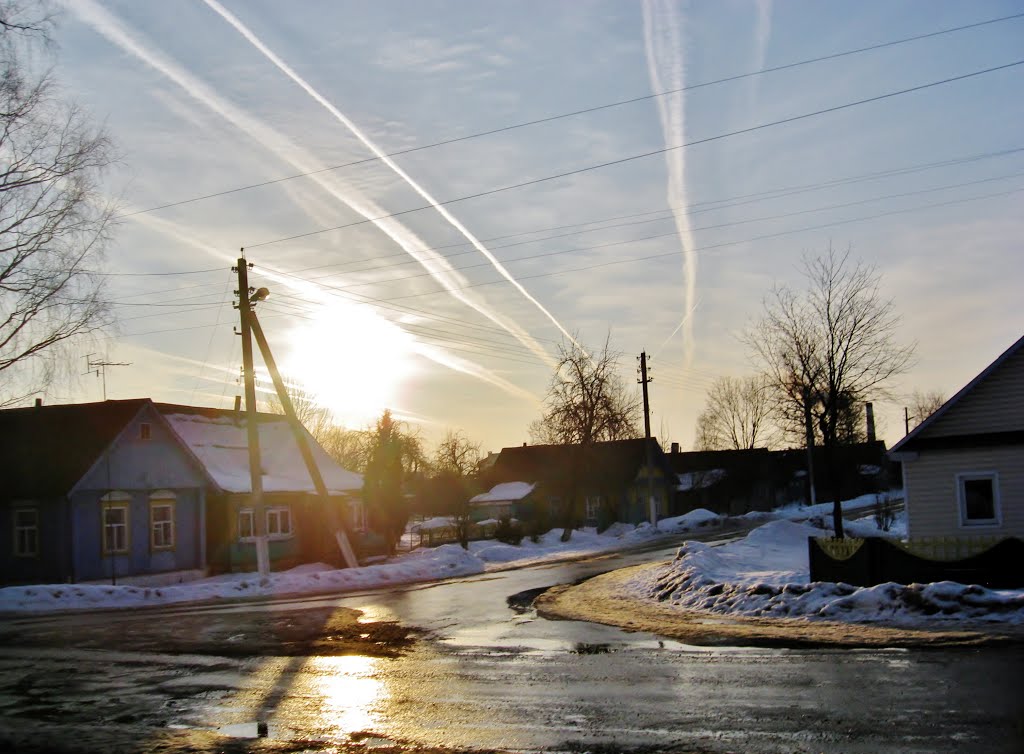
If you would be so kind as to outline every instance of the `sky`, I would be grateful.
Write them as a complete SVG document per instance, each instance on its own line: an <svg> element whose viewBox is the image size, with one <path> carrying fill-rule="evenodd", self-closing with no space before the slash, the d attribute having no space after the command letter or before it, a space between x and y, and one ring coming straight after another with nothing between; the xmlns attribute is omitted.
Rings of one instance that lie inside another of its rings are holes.
<svg viewBox="0 0 1024 754"><path fill-rule="evenodd" d="M66 94L106 126L120 157L104 181L121 212L103 267L119 321L116 331L90 345L94 359L128 363L105 371L106 396L227 407L242 389L232 266L244 247L252 285L271 290L256 310L282 371L318 395L346 426L363 427L387 406L433 441L453 427L490 450L523 443L540 410L560 343L573 336L592 349L609 340L630 386L641 350L651 356L652 431L689 449L712 381L756 371L741 334L756 320L773 285L801 286L800 260L833 246L876 268L901 320L896 338L917 345L913 366L874 401L882 437L891 445L903 435L903 407L914 389L953 394L1022 334L1021 281L1024 277L1024 65L774 125L768 124L1024 59L1024 17L706 86L696 85L1023 12L1022 2L865 2L854 4L760 0L708 2L295 2L191 0L163 3L67 0L61 16L55 73ZM102 400L102 381L90 374L45 396L51 402ZM511 126L636 98L630 103L515 128Z"/></svg>

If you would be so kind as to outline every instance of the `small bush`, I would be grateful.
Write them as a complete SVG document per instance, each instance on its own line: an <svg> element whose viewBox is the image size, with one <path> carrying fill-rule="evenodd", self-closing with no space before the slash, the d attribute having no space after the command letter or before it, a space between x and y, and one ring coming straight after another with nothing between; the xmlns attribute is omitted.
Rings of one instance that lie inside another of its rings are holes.
<svg viewBox="0 0 1024 754"><path fill-rule="evenodd" d="M886 499L885 495L878 493L873 506L873 519L876 526L882 531L889 532L895 520L896 514L892 505Z"/></svg>
<svg viewBox="0 0 1024 754"><path fill-rule="evenodd" d="M519 545L523 537L523 532L521 527L518 522L512 523L508 517L503 517L499 521L494 534L495 539L506 544Z"/></svg>

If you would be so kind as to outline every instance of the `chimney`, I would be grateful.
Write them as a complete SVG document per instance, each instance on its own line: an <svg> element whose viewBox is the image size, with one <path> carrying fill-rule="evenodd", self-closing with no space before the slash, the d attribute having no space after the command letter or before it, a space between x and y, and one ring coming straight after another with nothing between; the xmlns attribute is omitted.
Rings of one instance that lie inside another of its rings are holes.
<svg viewBox="0 0 1024 754"><path fill-rule="evenodd" d="M678 454L680 451L680 444L677 442L671 442L671 454Z"/></svg>
<svg viewBox="0 0 1024 754"><path fill-rule="evenodd" d="M234 397L234 411L237 415L241 410L241 402L242 398L239 394Z"/></svg>
<svg viewBox="0 0 1024 754"><path fill-rule="evenodd" d="M873 411L873 405L870 401L865 404L865 409L867 428L867 441L871 443L876 442L876 435Z"/></svg>
<svg viewBox="0 0 1024 754"><path fill-rule="evenodd" d="M42 406L43 404L43 400L40 396L35 399L35 407L37 408Z"/></svg>

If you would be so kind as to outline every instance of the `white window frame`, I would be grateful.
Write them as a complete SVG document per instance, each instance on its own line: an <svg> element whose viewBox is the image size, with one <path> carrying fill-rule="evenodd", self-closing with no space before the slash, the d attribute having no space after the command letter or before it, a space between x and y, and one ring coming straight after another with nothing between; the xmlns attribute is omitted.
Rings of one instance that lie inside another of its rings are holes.
<svg viewBox="0 0 1024 754"><path fill-rule="evenodd" d="M150 495L149 515L150 527L150 545L152 551L166 551L176 549L176 495L171 492L159 491ZM156 521L155 510L166 507L169 511L169 519ZM163 542L158 544L158 537Z"/></svg>
<svg viewBox="0 0 1024 754"><path fill-rule="evenodd" d="M38 508L31 506L14 507L12 514L12 526L14 539L13 550L15 557L24 558L36 558L39 554L39 515ZM20 524L18 519L20 514L32 513L34 521L30 524ZM30 539L31 547L22 547L23 543L27 545Z"/></svg>
<svg viewBox="0 0 1024 754"><path fill-rule="evenodd" d="M589 495L585 497L585 505L584 510L585 520L598 520L603 500L603 496L599 495Z"/></svg>
<svg viewBox="0 0 1024 754"><path fill-rule="evenodd" d="M292 537L294 533L294 523L291 508L288 506L275 506L267 509L265 513L266 521L266 531L269 539L287 539ZM281 525L282 514L286 514L287 520L287 531L283 531Z"/></svg>
<svg viewBox="0 0 1024 754"><path fill-rule="evenodd" d="M101 510L101 546L103 555L120 555L129 554L131 550L130 531L130 501L115 493L105 498L102 503ZM108 514L114 510L123 511L123 520L119 523L108 523ZM113 548L109 547L108 536L108 529L113 535ZM117 534L118 530L122 531L122 541L118 543L119 538Z"/></svg>
<svg viewBox="0 0 1024 754"><path fill-rule="evenodd" d="M255 514L253 508L241 508L238 512L237 520L238 528L238 539L243 542L254 541L256 537L255 526ZM245 517L249 522L249 535L243 534L243 529L242 522Z"/></svg>
<svg viewBox="0 0 1024 754"><path fill-rule="evenodd" d="M1001 507L998 471L977 471L973 472L962 472L956 474L959 527L972 529L983 527L994 527L1001 526ZM982 480L991 482L993 497L993 517L988 519L967 519L965 482Z"/></svg>

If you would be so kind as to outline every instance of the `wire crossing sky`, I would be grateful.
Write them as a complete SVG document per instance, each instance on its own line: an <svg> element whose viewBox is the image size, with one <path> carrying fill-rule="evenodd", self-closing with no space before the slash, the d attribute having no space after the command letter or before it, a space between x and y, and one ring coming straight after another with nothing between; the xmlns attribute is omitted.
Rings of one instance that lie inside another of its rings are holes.
<svg viewBox="0 0 1024 754"><path fill-rule="evenodd" d="M108 195L122 198L118 225L99 269L120 326L97 344L104 359L133 363L108 375L108 395L229 407L236 392L239 356L228 270L244 246L253 284L272 290L261 306L268 338L290 379L305 384L348 426L363 426L389 406L431 438L458 428L490 450L527 441L560 343L573 336L592 348L608 336L631 385L636 354L656 353L652 422L668 439L692 448L696 418L716 378L747 376L753 368L741 337L774 285L799 286L801 258L838 246L875 267L902 317L899 338L919 345L916 366L874 402L883 437L891 443L900 436L903 397L916 389L951 394L1020 335L1024 185L1022 8L1009 0L938 4L926 0L825 4L804 0L693 4L597 0L584 10L572 3L468 4L460 1L253 4L230 0L145 5L124 0L68 0L57 32L54 73L62 89L107 129L123 160L106 176ZM101 399L89 380L44 397L49 401Z"/></svg>

